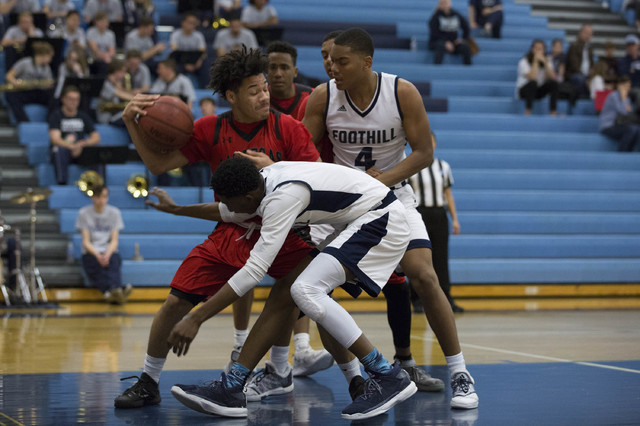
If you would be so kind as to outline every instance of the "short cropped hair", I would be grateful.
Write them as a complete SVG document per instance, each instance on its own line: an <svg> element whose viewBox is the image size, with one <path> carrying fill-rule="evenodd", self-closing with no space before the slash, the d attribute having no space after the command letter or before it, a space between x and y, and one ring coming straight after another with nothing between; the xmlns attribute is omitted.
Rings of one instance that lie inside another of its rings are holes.
<svg viewBox="0 0 640 426"><path fill-rule="evenodd" d="M335 39L339 36L345 31L342 30L335 30L325 35L325 36L322 41L322 43L325 43L326 41Z"/></svg>
<svg viewBox="0 0 640 426"><path fill-rule="evenodd" d="M104 190L107 190L108 192L108 188L104 185L100 184L97 184L91 188L93 192L92 198L93 197L97 197L101 195Z"/></svg>
<svg viewBox="0 0 640 426"><path fill-rule="evenodd" d="M226 99L226 92L229 90L236 92L241 85L244 79L257 75L264 74L268 66L268 60L259 49L248 49L243 45L242 49L233 50L222 56L217 59L211 68L210 73L210 81L208 88L213 89L213 93L218 93Z"/></svg>
<svg viewBox="0 0 640 426"><path fill-rule="evenodd" d="M61 93L61 98L65 96L67 94L72 92L81 94L81 92L79 88L77 86L73 85L68 85L64 87Z"/></svg>
<svg viewBox="0 0 640 426"><path fill-rule="evenodd" d="M109 75L126 68L126 64L122 61L117 59L115 59L107 65L107 74Z"/></svg>
<svg viewBox="0 0 640 426"><path fill-rule="evenodd" d="M222 162L213 174L211 178L211 187L215 193L221 196L230 198L245 195L254 190L259 188L262 181L262 178L257 168L252 161L243 157L233 157Z"/></svg>
<svg viewBox="0 0 640 426"><path fill-rule="evenodd" d="M295 67L297 60L297 50L294 46L287 42L278 40L272 42L267 46L266 53L268 55L275 52L278 53L282 53L289 54Z"/></svg>
<svg viewBox="0 0 640 426"><path fill-rule="evenodd" d="M142 54L139 50L135 49L131 49L127 51L125 57L127 59L134 58L138 58L142 59Z"/></svg>
<svg viewBox="0 0 640 426"><path fill-rule="evenodd" d="M107 12L103 11L99 11L94 15L93 19L94 23L98 21L106 19L108 20L108 16Z"/></svg>
<svg viewBox="0 0 640 426"><path fill-rule="evenodd" d="M177 65L174 59L170 58L168 58L157 63L160 64L161 64L166 67L171 69L175 72L177 72Z"/></svg>
<svg viewBox="0 0 640 426"><path fill-rule="evenodd" d="M344 31L337 37L335 38L334 43L338 45L350 47L352 52L373 57L374 51L374 47L372 38L365 30L358 28L352 28Z"/></svg>
<svg viewBox="0 0 640 426"><path fill-rule="evenodd" d="M215 101L213 98L209 97L204 97L200 99L199 104L201 107L204 103L209 102L215 106Z"/></svg>

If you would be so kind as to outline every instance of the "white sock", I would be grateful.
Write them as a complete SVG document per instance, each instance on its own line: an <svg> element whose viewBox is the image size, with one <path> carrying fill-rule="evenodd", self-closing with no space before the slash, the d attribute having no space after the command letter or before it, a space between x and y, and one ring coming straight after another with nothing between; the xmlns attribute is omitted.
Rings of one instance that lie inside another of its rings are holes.
<svg viewBox="0 0 640 426"><path fill-rule="evenodd" d="M271 346L270 361L275 367L276 371L279 375L283 375L287 371L289 363L288 364L289 346Z"/></svg>
<svg viewBox="0 0 640 426"><path fill-rule="evenodd" d="M243 346L247 338L249 332L248 329L243 330L239 330L234 328L234 348Z"/></svg>
<svg viewBox="0 0 640 426"><path fill-rule="evenodd" d="M294 347L295 353L302 352L306 350L310 349L310 343L309 345L310 337L308 333L296 333L298 334L294 334Z"/></svg>
<svg viewBox="0 0 640 426"><path fill-rule="evenodd" d="M147 354L145 358L143 372L150 376L157 384L164 366L166 358L156 358L151 356Z"/></svg>
<svg viewBox="0 0 640 426"><path fill-rule="evenodd" d="M338 364L338 365L342 372L348 384L350 384L353 377L362 375L358 358L354 358L353 360L347 363L343 364Z"/></svg>
<svg viewBox="0 0 640 426"><path fill-rule="evenodd" d="M456 374L454 373L460 372L467 371L465 361L461 351L459 354L451 356L445 356L446 361L451 375Z"/></svg>

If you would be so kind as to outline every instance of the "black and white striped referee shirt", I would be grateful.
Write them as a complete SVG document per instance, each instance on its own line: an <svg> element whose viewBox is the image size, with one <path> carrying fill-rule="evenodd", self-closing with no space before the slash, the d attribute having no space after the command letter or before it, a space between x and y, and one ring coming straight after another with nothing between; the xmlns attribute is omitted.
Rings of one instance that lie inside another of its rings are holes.
<svg viewBox="0 0 640 426"><path fill-rule="evenodd" d="M446 200L444 196L444 190L452 186L454 182L450 166L446 161L435 158L433 162L429 167L422 170L418 173L410 178L410 183L414 190L419 205L429 207L442 207L446 206Z"/></svg>

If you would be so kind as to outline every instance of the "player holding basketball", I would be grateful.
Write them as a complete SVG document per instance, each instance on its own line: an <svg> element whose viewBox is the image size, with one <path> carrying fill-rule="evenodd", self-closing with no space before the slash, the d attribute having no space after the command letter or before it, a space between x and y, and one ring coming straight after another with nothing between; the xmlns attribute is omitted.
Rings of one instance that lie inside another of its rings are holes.
<svg viewBox="0 0 640 426"><path fill-rule="evenodd" d="M296 63L297 53L295 48L287 42L276 41L269 44L266 52L268 60L267 77L269 83L270 103L272 109L290 115L299 121L304 111L300 107L312 91L310 87L293 83L297 73ZM307 376L330 367L333 363L333 358L330 353L325 350L313 350L309 343L309 318L305 316L296 321L294 328L293 376ZM233 305L234 333L234 345L230 360L225 369L225 373L237 359L248 333L249 320L253 295L253 288ZM266 369L253 376L247 387L247 397L252 400L269 393L271 386L277 386L281 380L268 363ZM280 342L276 342L276 347L288 347L289 337Z"/></svg>
<svg viewBox="0 0 640 426"><path fill-rule="evenodd" d="M267 154L273 161L288 160L317 161L319 156L304 126L293 118L270 110L268 86L264 73L267 63L259 50L231 51L217 60L211 71L211 89L220 93L231 103L231 112L220 115L204 117L196 122L192 137L184 147L166 154L157 154L151 142L146 142L136 120L138 114L145 114L144 109L152 105L158 95L137 95L128 105L123 114L123 119L139 154L151 172L157 174L198 161L207 161L213 172L224 161L238 151L259 151ZM219 224L207 240L193 249L181 265L172 281L170 293L155 317L151 328L143 372L138 382L114 400L117 408L135 408L159 403L161 399L157 384L169 350L167 343L171 329L199 303L216 294L232 275L244 265L260 233L236 224ZM294 268L299 264L304 268L311 246L295 232L289 232L284 245L268 272L276 280L262 314L256 322L238 359L231 369L246 379L250 371L245 366L253 368L272 344L287 330L290 338L294 315L289 289L292 279L301 271ZM293 389L287 346L276 353L272 350L271 362L279 373L288 378L288 383L282 385L281 392ZM196 207L192 215L187 206L181 212L196 217L210 218ZM239 297L235 294L224 294L230 303ZM282 315L289 311L293 315Z"/></svg>
<svg viewBox="0 0 640 426"><path fill-rule="evenodd" d="M453 312L439 284L432 265L430 240L416 207L416 199L406 180L433 161L429 122L420 94L413 84L394 75L374 72L372 68L373 42L368 32L357 28L347 30L335 38L331 53L333 80L316 88L309 98L303 122L317 142L326 132L333 144L334 162L366 172L394 190L395 194L407 207L412 239L400 264L422 301L427 318L443 350L451 375L452 397L451 404L453 408L470 409L478 407L478 398L474 388L474 382L467 370L458 339ZM413 152L405 157L405 145L407 140Z"/></svg>

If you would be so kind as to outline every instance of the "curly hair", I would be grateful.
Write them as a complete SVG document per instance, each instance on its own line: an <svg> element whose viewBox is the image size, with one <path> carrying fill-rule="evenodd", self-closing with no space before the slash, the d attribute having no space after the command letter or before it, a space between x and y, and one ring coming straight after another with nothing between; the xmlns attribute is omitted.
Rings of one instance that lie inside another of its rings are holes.
<svg viewBox="0 0 640 426"><path fill-rule="evenodd" d="M233 157L222 162L213 174L211 178L211 187L215 193L221 196L230 198L232 197L245 195L261 186L262 178L257 168L251 160L241 157Z"/></svg>
<svg viewBox="0 0 640 426"><path fill-rule="evenodd" d="M264 74L268 66L268 60L259 49L248 49L243 45L241 50L233 50L222 56L217 59L211 68L210 73L210 82L207 88L213 89L213 93L219 93L225 100L227 89L236 92L241 85L244 79L257 75Z"/></svg>
<svg viewBox="0 0 640 426"><path fill-rule="evenodd" d="M297 60L298 53L297 55L297 50L294 46L284 41L278 40L272 42L267 46L266 53L267 57L271 53L282 53L289 54L295 67Z"/></svg>

